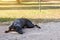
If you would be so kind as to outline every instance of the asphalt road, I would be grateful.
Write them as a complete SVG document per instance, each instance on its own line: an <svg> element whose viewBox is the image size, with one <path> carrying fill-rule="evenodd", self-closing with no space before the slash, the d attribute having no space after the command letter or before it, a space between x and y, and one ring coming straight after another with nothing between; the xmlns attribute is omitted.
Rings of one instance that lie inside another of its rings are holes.
<svg viewBox="0 0 60 40"><path fill-rule="evenodd" d="M18 32L11 32L6 34L6 33L3 32L6 30L8 30L8 26L10 25L0 25L0 40L60 40L60 22L50 22L46 23L38 23L39 26L41 26L41 29L35 28L37 27L29 29L27 28L23 29L24 33L25 34L21 34L23 35L16 33Z"/></svg>

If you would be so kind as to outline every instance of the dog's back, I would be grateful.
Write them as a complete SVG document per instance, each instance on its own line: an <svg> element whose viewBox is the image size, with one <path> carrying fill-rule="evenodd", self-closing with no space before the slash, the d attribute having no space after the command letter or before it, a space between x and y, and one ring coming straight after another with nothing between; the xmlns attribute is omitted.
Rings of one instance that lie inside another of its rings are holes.
<svg viewBox="0 0 60 40"><path fill-rule="evenodd" d="M15 21L11 24L14 26L18 26L21 27L25 25L27 21L26 20L28 19L21 18L19 19L13 20Z"/></svg>
<svg viewBox="0 0 60 40"><path fill-rule="evenodd" d="M22 27L26 26L28 28L33 28L35 26L39 27L37 26L39 25L35 25L28 19L24 18L21 18L19 19L14 20L13 24L12 22L12 25L18 27L16 26Z"/></svg>

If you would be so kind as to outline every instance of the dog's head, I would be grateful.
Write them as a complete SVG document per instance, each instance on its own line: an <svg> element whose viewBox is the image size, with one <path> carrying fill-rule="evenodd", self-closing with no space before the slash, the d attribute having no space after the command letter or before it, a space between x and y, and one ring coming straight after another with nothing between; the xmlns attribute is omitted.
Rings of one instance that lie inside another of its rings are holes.
<svg viewBox="0 0 60 40"><path fill-rule="evenodd" d="M16 32L20 33L18 34L23 34L23 32L22 28L21 28L17 26L16 28Z"/></svg>

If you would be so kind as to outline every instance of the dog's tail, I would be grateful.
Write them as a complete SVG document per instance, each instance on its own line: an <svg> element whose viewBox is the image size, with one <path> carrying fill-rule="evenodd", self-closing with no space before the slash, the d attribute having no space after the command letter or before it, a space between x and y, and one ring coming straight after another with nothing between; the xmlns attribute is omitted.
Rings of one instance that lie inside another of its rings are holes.
<svg viewBox="0 0 60 40"><path fill-rule="evenodd" d="M42 28L37 25L33 25L35 26L36 26L36 27L41 29Z"/></svg>

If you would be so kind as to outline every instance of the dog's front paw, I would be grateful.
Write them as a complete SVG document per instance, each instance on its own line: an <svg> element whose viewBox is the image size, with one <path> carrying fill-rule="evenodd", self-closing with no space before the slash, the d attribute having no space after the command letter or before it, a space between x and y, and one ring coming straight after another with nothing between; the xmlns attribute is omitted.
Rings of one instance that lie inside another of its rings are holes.
<svg viewBox="0 0 60 40"><path fill-rule="evenodd" d="M5 33L8 33L10 31L5 31Z"/></svg>

